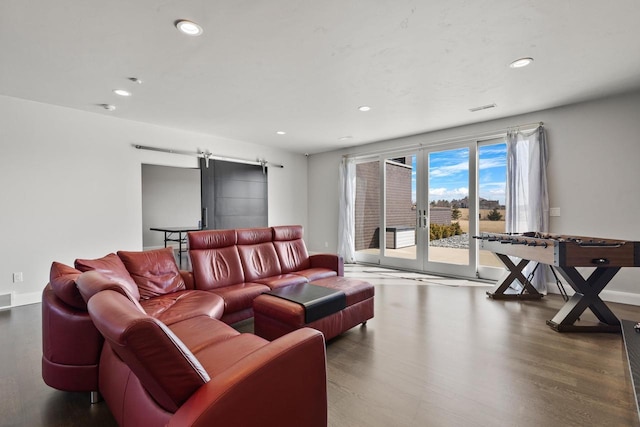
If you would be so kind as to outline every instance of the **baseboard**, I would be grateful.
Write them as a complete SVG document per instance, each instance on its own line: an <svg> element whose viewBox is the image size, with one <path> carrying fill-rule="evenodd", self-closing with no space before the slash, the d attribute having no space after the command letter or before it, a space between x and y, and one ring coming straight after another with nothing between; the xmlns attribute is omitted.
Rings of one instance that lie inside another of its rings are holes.
<svg viewBox="0 0 640 427"><path fill-rule="evenodd" d="M41 297L42 296L41 292L21 293L17 293L13 292L13 302L12 307L16 307L19 306L33 304L42 302Z"/></svg>
<svg viewBox="0 0 640 427"><path fill-rule="evenodd" d="M606 301L632 305L636 306L640 306L640 294L633 293L608 290L603 290L600 294L602 300Z"/></svg>
<svg viewBox="0 0 640 427"><path fill-rule="evenodd" d="M10 293L6 293L0 294L0 310L9 308L12 306L13 300L13 293L9 292Z"/></svg>
<svg viewBox="0 0 640 427"><path fill-rule="evenodd" d="M612 302L640 306L640 294L636 293L624 292L604 289L599 295L603 301ZM547 293L560 294L556 285L555 282L547 282ZM569 296L574 295L574 290L569 286L565 284L565 290Z"/></svg>

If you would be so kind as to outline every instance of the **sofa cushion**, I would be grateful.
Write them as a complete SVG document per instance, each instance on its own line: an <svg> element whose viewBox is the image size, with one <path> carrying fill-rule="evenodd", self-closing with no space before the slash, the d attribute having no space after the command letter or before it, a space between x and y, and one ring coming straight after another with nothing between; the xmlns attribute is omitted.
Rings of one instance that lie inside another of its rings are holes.
<svg viewBox="0 0 640 427"><path fill-rule="evenodd" d="M309 282L325 278L334 277L338 274L333 270L325 268L308 268L310 269L299 270L292 273L298 275L304 276Z"/></svg>
<svg viewBox="0 0 640 427"><path fill-rule="evenodd" d="M117 254L121 260L138 287L141 299L146 299L186 289L185 283L181 275L173 254L173 248L165 248L161 249L137 252L125 251L118 251Z"/></svg>
<svg viewBox="0 0 640 427"><path fill-rule="evenodd" d="M197 356L197 352L208 346L228 340L230 338L240 335L238 331L222 321L210 321L202 316L192 318L183 320L166 326L174 332L189 349L193 354Z"/></svg>
<svg viewBox="0 0 640 427"><path fill-rule="evenodd" d="M58 262L53 262L50 271L50 283L55 295L64 302L72 307L86 311L87 307L85 302L76 286L76 280L81 273L80 271L74 268Z"/></svg>
<svg viewBox="0 0 640 427"><path fill-rule="evenodd" d="M146 313L154 317L168 325L187 319L200 316L205 316L217 319L222 317L224 310L224 300L219 296L211 292L195 290L185 290L158 296L150 299L144 299L139 302Z"/></svg>
<svg viewBox="0 0 640 427"><path fill-rule="evenodd" d="M248 282L214 289L212 292L220 296L224 299L225 307L225 313L231 313L249 308L251 308L253 299L259 295L270 290L267 285L255 283Z"/></svg>
<svg viewBox="0 0 640 427"><path fill-rule="evenodd" d="M264 243L239 245L237 246L241 261L246 281L250 282L265 278L279 275L282 273L278 256L272 243Z"/></svg>
<svg viewBox="0 0 640 427"><path fill-rule="evenodd" d="M214 377L222 373L240 360L259 349L269 344L270 342L253 334L243 333L212 345L204 346L199 350L194 352L195 355L209 374ZM265 420L264 425L269 425ZM304 379L299 380L304 381Z"/></svg>
<svg viewBox="0 0 640 427"><path fill-rule="evenodd" d="M123 263L117 255L112 253L98 259L76 259L75 263L75 267L79 270L83 272L95 270L97 271L112 281L124 286L134 299L140 300L139 288L131 277Z"/></svg>
<svg viewBox="0 0 640 427"><path fill-rule="evenodd" d="M89 313L94 323L117 355L129 366L146 390L161 407L170 412L175 412L197 389L211 379L198 360L184 344L168 327L158 320L138 311L127 298L116 292L107 290L93 296L88 304Z"/></svg>
<svg viewBox="0 0 640 427"><path fill-rule="evenodd" d="M245 278L239 254L235 245L225 247L205 249L189 249L190 257L193 269L195 289L210 290L245 282Z"/></svg>
<svg viewBox="0 0 640 427"><path fill-rule="evenodd" d="M305 276L296 274L283 274L259 279L256 279L256 282L267 285L271 289L277 289L282 287L301 284L308 283L308 280Z"/></svg>
<svg viewBox="0 0 640 427"><path fill-rule="evenodd" d="M295 272L301 270L309 269L311 265L306 247L302 237L302 226L280 226L278 227L273 227L274 231L274 239L273 243L277 253L283 273Z"/></svg>

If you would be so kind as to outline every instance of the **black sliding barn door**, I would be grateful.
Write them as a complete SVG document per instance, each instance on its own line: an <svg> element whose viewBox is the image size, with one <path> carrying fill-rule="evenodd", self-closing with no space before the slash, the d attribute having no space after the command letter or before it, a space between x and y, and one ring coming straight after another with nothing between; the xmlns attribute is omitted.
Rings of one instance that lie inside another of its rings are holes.
<svg viewBox="0 0 640 427"><path fill-rule="evenodd" d="M208 168L204 159L200 159L202 203L202 220L203 228L212 229L225 229L259 227L264 227L268 226L267 167L263 170L262 166L213 160L209 160Z"/></svg>

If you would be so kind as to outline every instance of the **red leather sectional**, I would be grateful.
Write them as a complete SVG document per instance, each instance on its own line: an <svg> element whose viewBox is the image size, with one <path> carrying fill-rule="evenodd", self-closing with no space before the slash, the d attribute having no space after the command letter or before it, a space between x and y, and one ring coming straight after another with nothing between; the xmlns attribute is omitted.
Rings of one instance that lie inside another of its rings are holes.
<svg viewBox="0 0 640 427"><path fill-rule="evenodd" d="M196 289L212 291L224 299L225 307L222 320L229 324L253 317L252 303L256 297L266 291L280 287L304 283L325 278L344 275L344 264L342 258L336 255L326 254L309 255L302 238L303 230L301 226L276 226L278 227L231 230L207 230L188 233L189 251Z"/></svg>
<svg viewBox="0 0 640 427"><path fill-rule="evenodd" d="M343 278L343 261L336 255L308 255L299 225L256 229L203 231L188 234L193 272L178 270L171 248L139 252L120 251L95 260L77 259L74 268L56 262L52 264L49 283L43 291L43 379L49 386L66 391L100 391L120 426L200 425L324 426L327 418L326 375L324 337L319 331L304 327L271 342L252 334L241 334L228 325L253 316L253 300L264 291L293 284Z"/></svg>

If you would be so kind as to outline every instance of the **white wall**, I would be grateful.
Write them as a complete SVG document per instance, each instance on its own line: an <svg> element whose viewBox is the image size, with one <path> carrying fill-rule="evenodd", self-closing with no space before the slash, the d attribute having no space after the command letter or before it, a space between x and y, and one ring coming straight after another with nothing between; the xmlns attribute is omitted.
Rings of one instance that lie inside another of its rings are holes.
<svg viewBox="0 0 640 427"><path fill-rule="evenodd" d="M306 157L250 143L236 141L125 120L103 114L96 114L8 97L0 96L0 221L3 238L0 247L0 294L14 292L14 305L36 301L47 282L51 261L57 261L72 264L75 258L99 257L116 250L142 250L141 163L183 167L197 167L197 159L186 156L134 149L132 143L152 146L188 150L207 149L216 154L242 158L263 158L286 167L269 169L269 225L288 224L307 224L307 162ZM12 272L23 272L24 283L12 283Z"/></svg>
<svg viewBox="0 0 640 427"><path fill-rule="evenodd" d="M343 153L358 153L395 146L399 147L419 143L428 144L444 140L488 132L527 123L543 121L547 132L550 158L548 168L550 207L561 207L561 217L551 217L551 232L559 233L640 241L640 92L634 93L477 124L378 143L363 147L309 156L309 221L311 228L307 233L307 243L310 250L323 251L326 243L333 252L337 247L338 201L338 167ZM603 294L608 299L630 302L628 293L633 293L634 302L640 304L640 268L621 270Z"/></svg>

